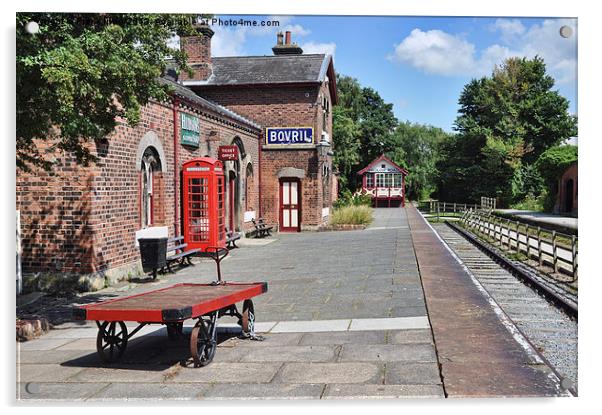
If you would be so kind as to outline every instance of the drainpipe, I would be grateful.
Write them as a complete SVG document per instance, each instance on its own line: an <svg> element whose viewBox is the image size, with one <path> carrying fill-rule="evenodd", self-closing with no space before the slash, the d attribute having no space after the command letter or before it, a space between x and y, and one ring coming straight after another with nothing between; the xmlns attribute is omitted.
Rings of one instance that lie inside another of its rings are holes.
<svg viewBox="0 0 602 415"><path fill-rule="evenodd" d="M261 169L262 151L262 144L264 137L263 132L260 132L259 136L258 145L258 179L259 183L258 190L258 212L257 219L263 217L262 212L262 186L261 175L262 167Z"/></svg>
<svg viewBox="0 0 602 415"><path fill-rule="evenodd" d="M178 124L179 126L178 113L179 99L174 96L173 113L174 130L173 139L173 146L174 166L173 177L174 199L174 235L179 237L178 226L179 220L178 197L179 171L178 162L179 164L178 155Z"/></svg>

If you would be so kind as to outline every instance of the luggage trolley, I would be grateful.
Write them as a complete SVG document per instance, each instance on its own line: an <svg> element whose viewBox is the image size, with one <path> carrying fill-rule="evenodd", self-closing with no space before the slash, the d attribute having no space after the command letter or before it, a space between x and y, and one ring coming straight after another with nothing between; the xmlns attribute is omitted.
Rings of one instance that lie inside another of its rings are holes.
<svg viewBox="0 0 602 415"><path fill-rule="evenodd" d="M263 340L254 331L255 312L251 298L267 292L267 282L240 283L222 281L220 263L228 254L225 226L224 178L223 163L218 160L205 157L191 160L183 165L182 180L183 230L184 240L190 248L201 249L197 255L212 258L216 262L217 280L209 284L198 284L184 283L140 294L74 308L73 315L76 320L94 320L98 326L97 351L102 361L109 363L119 359L125 352L128 340L147 324L166 324L168 336L173 339L182 337L184 320L196 319L190 338L190 349L195 367L204 366L212 361L217 345L217 320L224 315L237 317L244 337L256 340ZM138 326L128 334L126 321L137 322ZM242 301L242 313L235 305Z"/></svg>

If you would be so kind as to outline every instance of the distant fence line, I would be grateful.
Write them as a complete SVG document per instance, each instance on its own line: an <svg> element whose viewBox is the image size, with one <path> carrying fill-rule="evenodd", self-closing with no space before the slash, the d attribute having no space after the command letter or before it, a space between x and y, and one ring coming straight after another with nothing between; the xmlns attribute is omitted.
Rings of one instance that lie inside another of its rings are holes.
<svg viewBox="0 0 602 415"><path fill-rule="evenodd" d="M460 220L466 227L490 238L499 243L500 248L514 251L518 254L524 254L530 259L536 259L541 267L544 263L551 266L555 272L563 271L572 276L574 282L578 276L578 238L574 235L570 235L555 231L549 231L537 226L527 224L514 220L499 217L487 212L470 209L465 211Z"/></svg>

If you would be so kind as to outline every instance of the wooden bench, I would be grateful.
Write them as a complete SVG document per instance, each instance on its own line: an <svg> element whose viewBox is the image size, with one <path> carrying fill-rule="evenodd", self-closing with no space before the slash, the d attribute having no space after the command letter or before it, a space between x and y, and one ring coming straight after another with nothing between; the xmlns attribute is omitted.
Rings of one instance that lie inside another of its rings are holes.
<svg viewBox="0 0 602 415"><path fill-rule="evenodd" d="M255 228L255 238L262 238L267 236L271 236L271 231L273 228L273 226L269 226L265 224L263 219L259 218L258 220L252 219L252 222Z"/></svg>
<svg viewBox="0 0 602 415"><path fill-rule="evenodd" d="M171 268L174 263L179 262L180 265L193 265L191 258L193 255L197 254L202 251L198 248L186 250L187 244L183 242L184 238L183 236L178 236L176 237L168 239L168 243L166 261L166 267L168 272L172 273L173 271ZM165 268L161 271L165 273Z"/></svg>
<svg viewBox="0 0 602 415"><path fill-rule="evenodd" d="M227 247L228 249L237 248L236 241L240 239L241 238L241 234L240 233L229 230L226 227L226 239Z"/></svg>

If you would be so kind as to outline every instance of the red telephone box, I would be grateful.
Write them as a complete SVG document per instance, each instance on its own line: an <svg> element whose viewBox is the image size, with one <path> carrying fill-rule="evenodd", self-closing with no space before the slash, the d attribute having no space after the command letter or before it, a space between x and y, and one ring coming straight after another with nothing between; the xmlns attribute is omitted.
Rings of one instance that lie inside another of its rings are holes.
<svg viewBox="0 0 602 415"><path fill-rule="evenodd" d="M183 207L183 235L189 249L199 248L205 252L208 247L226 247L225 222L224 183L225 183L223 165L221 161L207 157L203 157L190 160L183 164L183 197L182 201Z"/></svg>

